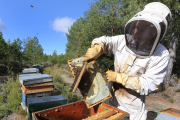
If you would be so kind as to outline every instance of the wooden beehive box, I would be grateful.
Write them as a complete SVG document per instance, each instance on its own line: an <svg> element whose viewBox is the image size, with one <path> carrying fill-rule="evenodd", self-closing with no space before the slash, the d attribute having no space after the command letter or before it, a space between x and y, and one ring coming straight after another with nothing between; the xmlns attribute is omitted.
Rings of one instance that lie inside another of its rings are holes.
<svg viewBox="0 0 180 120"><path fill-rule="evenodd" d="M87 108L86 104L84 101L80 101L78 102L77 102L69 104L56 107L49 109L44 110L32 113L32 116L33 120L84 120L82 119L87 120L113 120L122 119L127 116L128 116L128 113L125 112L116 108L111 106L104 103L97 104L94 106L90 108Z"/></svg>
<svg viewBox="0 0 180 120"><path fill-rule="evenodd" d="M21 89L25 96L27 94L38 93L42 92L53 91L53 82L48 82L46 83L41 83L37 84L27 85L26 86L22 85Z"/></svg>
<svg viewBox="0 0 180 120"><path fill-rule="evenodd" d="M88 63L82 77L78 87L88 108L92 107L97 104L100 103L105 100L109 99L111 96L110 92L107 86L105 81L102 76L101 73L98 68L95 61L93 61ZM82 68L83 64L82 60L86 57L83 57L83 56L78 58L70 60L68 62L69 67L75 79L77 78Z"/></svg>
<svg viewBox="0 0 180 120"><path fill-rule="evenodd" d="M32 113L37 111L41 111L42 110L51 108L66 104L67 104L67 99L61 95L56 95L54 96L48 96L33 98L27 98L28 115L29 120L33 119L32 118Z"/></svg>
<svg viewBox="0 0 180 120"><path fill-rule="evenodd" d="M27 106L27 98L33 98L40 97L49 96L53 95L53 91L48 91L46 92L42 92L29 94L24 94L22 91L22 100L25 106Z"/></svg>

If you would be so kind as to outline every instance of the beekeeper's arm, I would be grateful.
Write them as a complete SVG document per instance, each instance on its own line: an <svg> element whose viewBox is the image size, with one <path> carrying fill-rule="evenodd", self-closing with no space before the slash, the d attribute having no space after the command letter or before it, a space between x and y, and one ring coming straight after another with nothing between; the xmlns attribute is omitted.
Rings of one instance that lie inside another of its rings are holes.
<svg viewBox="0 0 180 120"><path fill-rule="evenodd" d="M86 53L85 58L83 61L83 62L87 61L91 61L96 59L101 55L104 53L107 54L112 54L114 53L121 42L123 40L120 38L123 38L123 35L117 35L119 36L108 37L104 36L97 38L92 41L91 48L88 49Z"/></svg>
<svg viewBox="0 0 180 120"><path fill-rule="evenodd" d="M169 59L169 52L165 49L159 53L158 49L151 57L151 60L147 68L145 73L142 76L138 77L134 77L130 76L127 74L114 72L112 71L107 71L106 74L108 81L111 82L109 81L120 83L126 87L127 88L134 90L142 95L149 95L147 94L158 89L157 87L163 82L164 77L166 73L167 68Z"/></svg>

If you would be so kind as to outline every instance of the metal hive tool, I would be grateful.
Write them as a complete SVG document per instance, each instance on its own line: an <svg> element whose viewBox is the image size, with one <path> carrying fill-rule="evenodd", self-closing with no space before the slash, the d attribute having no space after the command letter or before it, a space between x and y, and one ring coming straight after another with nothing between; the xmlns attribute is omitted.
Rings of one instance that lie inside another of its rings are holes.
<svg viewBox="0 0 180 120"><path fill-rule="evenodd" d="M107 86L95 62L96 61L92 61L87 64L82 77L78 86L85 101L87 105L87 107L91 107L111 97L111 95ZM78 58L71 60L68 61L68 64L74 77L74 79L77 79L81 71L83 64L82 59L83 61L84 57L79 57L81 58ZM73 88L74 86L75 82L72 86Z"/></svg>

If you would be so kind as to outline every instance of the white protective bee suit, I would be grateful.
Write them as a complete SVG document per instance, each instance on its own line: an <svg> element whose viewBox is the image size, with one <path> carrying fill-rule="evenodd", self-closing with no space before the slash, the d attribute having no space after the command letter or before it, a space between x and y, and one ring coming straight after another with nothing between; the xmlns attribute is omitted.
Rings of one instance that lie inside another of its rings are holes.
<svg viewBox="0 0 180 120"><path fill-rule="evenodd" d="M95 39L92 41L91 50L88 50L85 56L88 59L83 61L91 60L87 57L95 55L94 60L102 54L102 53L114 55L114 64L115 72L111 72L111 78L115 76L114 80L107 80L110 82L109 87L113 97L113 99L109 99L105 102L107 103L129 113L130 115L130 120L145 120L147 116L147 112L145 109L145 95L148 95L149 93L158 89L157 87L163 82L163 79L166 73L167 68L169 59L169 53L167 49L161 44L158 43L164 36L166 32L168 24L171 18L171 13L168 7L161 3L157 2L153 2L146 5L143 10L138 13L131 19L127 23L125 27L125 35L121 35L110 37L103 36ZM138 36L138 34L142 35L139 37Z"/></svg>

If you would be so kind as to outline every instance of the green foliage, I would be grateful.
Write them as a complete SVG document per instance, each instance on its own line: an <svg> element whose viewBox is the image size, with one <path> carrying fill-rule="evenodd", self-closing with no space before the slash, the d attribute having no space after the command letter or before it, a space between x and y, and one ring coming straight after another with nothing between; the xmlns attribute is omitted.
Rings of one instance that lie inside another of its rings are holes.
<svg viewBox="0 0 180 120"><path fill-rule="evenodd" d="M170 103L174 103L175 102L174 98L166 93L161 94L163 95L165 99L167 99Z"/></svg>
<svg viewBox="0 0 180 120"><path fill-rule="evenodd" d="M44 62L45 61L48 61L48 55L44 54L42 58Z"/></svg>
<svg viewBox="0 0 180 120"><path fill-rule="evenodd" d="M167 41L170 41L172 38L172 34L176 35L174 36L179 40L177 41L176 42L177 47L176 54L174 64L173 69L172 73L173 71L173 73L178 75L179 78L180 72L180 43L179 45L180 37L180 33L179 35L180 27L180 23L179 25L180 21L180 0L179 2L177 1L169 1L169 6L170 6L173 18L172 22L171 23L169 28L170 28L168 32L168 36L166 37Z"/></svg>
<svg viewBox="0 0 180 120"><path fill-rule="evenodd" d="M8 50L8 46L4 39L3 40L3 35L1 31L0 33L0 60L3 60L7 58Z"/></svg>
<svg viewBox="0 0 180 120"><path fill-rule="evenodd" d="M175 92L180 92L180 89L176 89Z"/></svg>
<svg viewBox="0 0 180 120"><path fill-rule="evenodd" d="M12 43L10 40L6 43L2 37L1 35L0 37L0 52L1 50L0 55L0 60L2 65L2 62L4 66L1 66L0 64L0 74L11 74L9 73L14 72L16 74L22 71L22 62L23 58L22 47L22 42L19 38L15 39ZM2 36L2 33L0 33L1 34Z"/></svg>
<svg viewBox="0 0 180 120"><path fill-rule="evenodd" d="M55 64L57 63L57 51L55 50L54 49L53 54L51 60L52 63Z"/></svg>
<svg viewBox="0 0 180 120"><path fill-rule="evenodd" d="M0 104L3 103L4 103L5 99L3 95L0 95Z"/></svg>
<svg viewBox="0 0 180 120"><path fill-rule="evenodd" d="M105 35L106 36L113 36L117 35L124 34L124 27L128 20L133 17L136 13L142 10L145 5L151 2L160 2L168 6L170 9L172 13L172 20L166 34L164 38L160 43L161 43L168 48L169 48L170 41L172 40L172 34L174 34L177 39L180 40L180 33L179 35L180 27L180 3L179 1L165 0L144 0L146 1L140 0L122 0L124 1L116 0L98 0L89 4L90 8L90 9L84 12L84 17L80 17L76 22L74 22L70 29L68 34L66 34L68 41L67 45L66 46L66 50L67 58L70 59L76 58L85 55L86 52L89 47L91 47L91 43L94 38ZM99 67L102 72L106 71L106 66L104 65L108 60L110 69L113 69L113 60L114 60L113 56L109 56L103 55L103 57L98 58L97 61ZM175 64L173 69L173 73L180 75L180 49L179 44L176 45L178 45Z"/></svg>
<svg viewBox="0 0 180 120"><path fill-rule="evenodd" d="M167 100L172 103L174 103L176 101L174 95L176 94L176 90L173 89L169 87L166 91L163 92L162 96Z"/></svg>
<svg viewBox="0 0 180 120"><path fill-rule="evenodd" d="M8 60L11 61L21 61L23 57L22 50L21 52L22 48L22 41L18 38L16 39L14 39L14 40L11 44L10 40L6 43L8 43Z"/></svg>
<svg viewBox="0 0 180 120"><path fill-rule="evenodd" d="M69 77L73 77L72 73L69 73Z"/></svg>
<svg viewBox="0 0 180 120"><path fill-rule="evenodd" d="M69 59L71 59L85 55L85 54L87 50L91 45L92 40L97 37L105 35L108 36L112 36L116 35L123 34L124 28L124 24L122 24L122 19L120 15L120 11L121 5L120 7L121 2L118 0L111 1L109 0L100 0L94 2L90 4L90 9L84 12L84 17L80 17L76 22L75 21L69 30L69 34L66 34L68 41L66 52ZM104 55L104 57L100 57L97 61L99 65L101 70L105 69L105 65L102 63L105 61L109 61L110 63L110 67L112 67L113 60L113 56L108 56Z"/></svg>
<svg viewBox="0 0 180 120"><path fill-rule="evenodd" d="M42 58L43 59L42 62L43 60L42 64L45 66L52 66L56 64L58 64L60 66L63 64L67 64L67 61L68 59L66 54L60 54L58 55L56 50L54 50L52 55L48 55L44 54Z"/></svg>
<svg viewBox="0 0 180 120"><path fill-rule="evenodd" d="M59 64L67 64L67 61L68 59L66 54L59 54L61 55L57 55L57 60Z"/></svg>
<svg viewBox="0 0 180 120"><path fill-rule="evenodd" d="M10 113L15 112L17 112L19 109L20 103L22 98L21 97L21 91L19 91L19 87L20 85L18 77L19 79L18 75L16 80L12 80L14 79L12 77L7 79L9 80L5 83L3 83L3 87L2 88L3 94L0 99L2 100L0 101L4 104L0 104L0 118L4 117L5 116Z"/></svg>
<svg viewBox="0 0 180 120"><path fill-rule="evenodd" d="M36 64L42 62L41 59L42 61L43 53L43 49L39 43L38 39L36 36L32 39L33 38L29 37L25 40L23 41L24 43L24 49L23 53L24 51L24 56L26 60L27 61L31 63L32 64Z"/></svg>
<svg viewBox="0 0 180 120"><path fill-rule="evenodd" d="M0 119L7 115L9 115L7 114L11 112L7 109L7 108L6 104L0 104Z"/></svg>
<svg viewBox="0 0 180 120"><path fill-rule="evenodd" d="M25 116L27 115L27 111L25 110L23 110L22 106L19 106L19 109L17 113L20 115Z"/></svg>
<svg viewBox="0 0 180 120"><path fill-rule="evenodd" d="M80 47L80 40L81 42L80 38L82 38L83 33L84 35L84 31L83 29L85 28L83 28L86 22L81 16L76 22L75 21L71 27L71 29L69 29L69 34L66 34L68 42L66 46L66 54L68 55L68 59L72 59L80 56L80 55L79 51L83 48Z"/></svg>
<svg viewBox="0 0 180 120"><path fill-rule="evenodd" d="M46 74L52 75L53 77L54 89L53 93L54 91L54 94L58 95L60 94L64 96L66 99L67 97L68 103L69 103L78 101L82 99L80 95L76 95L75 93L71 92L70 91L70 86L68 84L64 83L63 82L61 76L63 69L63 68L55 66L51 67L47 67L45 71L43 72Z"/></svg>
<svg viewBox="0 0 180 120"><path fill-rule="evenodd" d="M177 75L178 74L173 74L171 77L170 82L170 86L177 86L179 81L179 79Z"/></svg>

